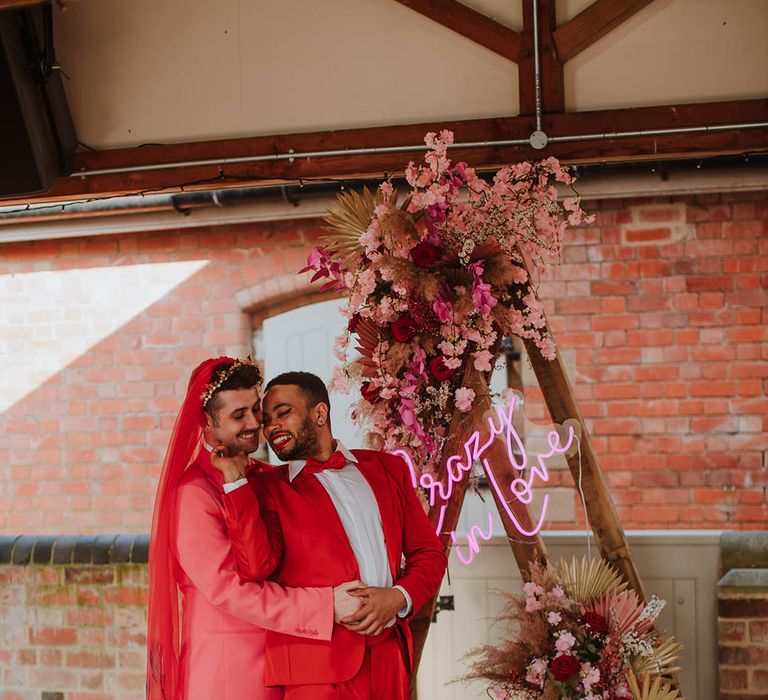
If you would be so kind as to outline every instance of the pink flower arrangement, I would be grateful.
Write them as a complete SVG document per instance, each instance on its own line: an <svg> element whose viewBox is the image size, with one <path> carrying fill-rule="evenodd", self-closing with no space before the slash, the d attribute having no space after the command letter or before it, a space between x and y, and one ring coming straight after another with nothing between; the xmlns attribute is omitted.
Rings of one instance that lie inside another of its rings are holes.
<svg viewBox="0 0 768 700"><path fill-rule="evenodd" d="M655 621L665 603L654 596L648 604L643 604L634 592L625 590L617 574L603 562L588 565L584 559L581 567L561 563L557 572L536 562L531 568L531 580L524 585L523 595L507 594L508 603L499 620L508 624L511 637L494 646L486 646L469 653L474 658L472 670L463 680L483 679L489 683L489 693L500 700L559 700L565 698L576 700L616 700L620 698L643 700L633 691L635 675L665 676L680 669L675 664L680 651L679 643L655 630ZM680 696L668 686L658 697L671 700ZM562 579L568 580L567 592L558 581Z"/></svg>
<svg viewBox="0 0 768 700"><path fill-rule="evenodd" d="M555 183L571 184L572 178L554 158L502 168L489 182L465 163L452 164L447 154L454 137L452 132L428 133L424 140L429 149L422 164L410 162L404 171L410 189L401 203L391 182L383 182L376 193L341 195L339 207L326 219L334 233L309 258L303 271L314 271L313 279L346 293L349 300L343 312L350 320L349 329L335 346L340 355L347 352L353 337L362 357L342 360L345 377L335 374L334 389L347 389L350 378L361 380L361 397L354 409L356 417L367 422L369 446L382 450L408 449L420 471L435 472L453 411L470 412L475 392L461 384L464 373L457 371L471 362L477 372L491 373L504 335L518 335L535 343L545 357L553 358L555 351L531 277L538 279L548 263L557 259L566 226L588 221L575 197L559 202Z"/></svg>

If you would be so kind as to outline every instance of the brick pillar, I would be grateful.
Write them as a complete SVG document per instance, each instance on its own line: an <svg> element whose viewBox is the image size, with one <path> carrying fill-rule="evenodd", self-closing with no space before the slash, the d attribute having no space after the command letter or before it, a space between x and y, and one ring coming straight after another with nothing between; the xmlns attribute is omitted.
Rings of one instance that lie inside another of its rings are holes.
<svg viewBox="0 0 768 700"><path fill-rule="evenodd" d="M724 533L721 539L721 578L718 585L719 700L768 700L768 532L740 532L736 533Z"/></svg>

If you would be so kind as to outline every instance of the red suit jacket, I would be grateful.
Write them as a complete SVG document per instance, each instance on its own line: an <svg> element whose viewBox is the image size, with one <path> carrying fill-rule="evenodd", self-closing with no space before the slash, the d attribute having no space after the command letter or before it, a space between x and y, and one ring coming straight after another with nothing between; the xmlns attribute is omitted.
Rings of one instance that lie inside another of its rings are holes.
<svg viewBox="0 0 768 700"><path fill-rule="evenodd" d="M265 571L258 563L265 558L246 555L247 543L259 540L250 528L266 526L281 560L272 578L284 586L334 586L360 577L358 566L344 529L329 495L316 477L303 471L290 483L286 467L248 476L272 520L258 522L254 515L259 503L251 489L240 488L225 496L227 520L238 570L244 578L257 580L265 577ZM363 450L352 450L358 461L357 466L371 487L379 508L393 584L401 585L410 595L415 613L438 591L447 563L443 549L414 490L407 467L401 459L385 453ZM267 632L266 685L326 684L345 681L355 676L362 665L367 639L335 623L331 641L295 637L276 631ZM398 624L412 662L412 638L407 622L398 618ZM280 551L280 535L285 546Z"/></svg>
<svg viewBox="0 0 768 700"><path fill-rule="evenodd" d="M180 697L189 700L274 700L282 697L281 691L264 687L266 628L308 637L330 639L333 625L333 597L331 588L282 588L274 582L257 580L244 582L238 574L225 516L222 474L211 467L209 453L203 449L195 462L186 470L178 489L177 531L175 553L178 564L178 584L182 597L182 637L180 659ZM278 549L259 532L251 529L237 537L251 556L250 566L271 569L277 564Z"/></svg>

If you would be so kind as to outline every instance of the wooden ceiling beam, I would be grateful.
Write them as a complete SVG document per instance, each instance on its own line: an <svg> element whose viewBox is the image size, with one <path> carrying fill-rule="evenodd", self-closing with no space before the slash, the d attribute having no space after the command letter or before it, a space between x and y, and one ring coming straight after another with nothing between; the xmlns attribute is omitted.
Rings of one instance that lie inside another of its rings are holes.
<svg viewBox="0 0 768 700"><path fill-rule="evenodd" d="M583 134L665 129L752 123L760 123L768 121L768 98L755 99L625 108L584 112L568 112L544 116L544 128L550 136L573 134Z"/></svg>
<svg viewBox="0 0 768 700"><path fill-rule="evenodd" d="M555 46L560 60L564 63L571 59L650 3L653 0L596 0L573 18L555 30L554 35Z"/></svg>
<svg viewBox="0 0 768 700"><path fill-rule="evenodd" d="M78 153L73 162L73 172L117 168L127 171L83 177L72 176L59 178L50 192L17 200L27 202L56 201L175 189L183 185L186 190L322 179L351 179L363 177L380 177L385 173L400 173L410 159L418 160L426 149L409 152L379 153L309 157L300 155L308 152L422 144L425 132L448 128L454 131L457 142L479 142L527 139L536 126L532 116L512 117L321 132ZM453 161L465 160L478 168L493 168L516 161L554 156L567 163L585 163L695 158L749 152L768 152L768 127L745 129L551 142L545 149L536 150L527 145L456 148L449 151ZM768 99L544 115L543 127L550 138L760 122L768 122ZM153 170L132 170L141 166L286 153L293 149L295 160L272 160L238 164L187 165ZM0 206L12 203L8 200L0 200Z"/></svg>
<svg viewBox="0 0 768 700"><path fill-rule="evenodd" d="M520 56L521 44L521 37L519 33L500 23L464 5L456 0L395 0L401 4L422 15L483 46L511 61L517 62Z"/></svg>
<svg viewBox="0 0 768 700"><path fill-rule="evenodd" d="M541 96L542 112L562 112L564 108L564 78L563 65L556 51L553 36L556 27L555 0L538 0L539 47ZM533 0L523 0L523 18L522 49L519 64L519 102L521 114L534 114L536 109L533 16Z"/></svg>

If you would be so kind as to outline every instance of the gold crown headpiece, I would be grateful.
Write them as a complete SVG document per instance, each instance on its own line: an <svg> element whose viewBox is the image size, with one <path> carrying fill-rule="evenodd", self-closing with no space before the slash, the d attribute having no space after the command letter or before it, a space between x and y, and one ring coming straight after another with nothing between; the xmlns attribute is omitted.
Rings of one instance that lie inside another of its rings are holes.
<svg viewBox="0 0 768 700"><path fill-rule="evenodd" d="M239 367L246 366L256 366L250 356L243 359L236 359L227 369L217 372L213 380L206 385L204 390L200 396L201 401L204 408L216 392L232 375Z"/></svg>

